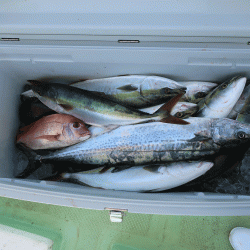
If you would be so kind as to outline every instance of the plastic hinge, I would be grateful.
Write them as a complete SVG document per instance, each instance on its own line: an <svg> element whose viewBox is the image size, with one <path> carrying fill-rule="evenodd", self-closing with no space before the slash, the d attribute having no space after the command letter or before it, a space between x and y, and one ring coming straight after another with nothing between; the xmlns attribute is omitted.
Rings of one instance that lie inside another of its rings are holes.
<svg viewBox="0 0 250 250"><path fill-rule="evenodd" d="M111 211L109 212L110 216L110 221L113 222L122 222L124 213L120 211Z"/></svg>
<svg viewBox="0 0 250 250"><path fill-rule="evenodd" d="M123 212L128 211L127 209L119 209L105 208L105 210L109 210L110 220L112 222L122 222L123 220L123 216L127 215Z"/></svg>

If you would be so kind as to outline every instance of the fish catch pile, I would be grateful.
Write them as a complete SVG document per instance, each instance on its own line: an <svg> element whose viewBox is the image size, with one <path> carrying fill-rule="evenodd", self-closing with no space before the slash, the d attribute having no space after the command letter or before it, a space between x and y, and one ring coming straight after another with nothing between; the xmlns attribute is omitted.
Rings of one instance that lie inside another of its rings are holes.
<svg viewBox="0 0 250 250"><path fill-rule="evenodd" d="M37 178L55 181L72 182L97 188L127 191L146 192L155 192L178 188L182 188L192 190L193 186L218 176L240 164L250 145L250 85L246 86L246 77L236 76L220 84L200 81L179 82L159 76L129 75L98 79L86 80L68 85L60 83L45 82L37 80L29 80L29 89L21 94L22 102L19 113L21 124L16 136L16 145L20 152L28 158L28 165L17 174L15 178L29 178L40 169L51 166L52 170L47 172L47 176L41 176Z"/></svg>

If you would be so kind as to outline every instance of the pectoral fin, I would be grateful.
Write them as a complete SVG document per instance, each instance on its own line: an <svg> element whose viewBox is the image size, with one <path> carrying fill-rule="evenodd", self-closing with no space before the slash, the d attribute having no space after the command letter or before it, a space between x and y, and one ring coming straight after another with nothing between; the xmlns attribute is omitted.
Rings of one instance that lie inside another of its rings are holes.
<svg viewBox="0 0 250 250"><path fill-rule="evenodd" d="M138 90L138 87L130 84L129 85L125 85L118 88L117 89L129 92L130 91L134 91Z"/></svg>
<svg viewBox="0 0 250 250"><path fill-rule="evenodd" d="M211 137L209 137L202 135L195 134L195 137L187 141L190 141L188 142L202 141L206 141L211 139Z"/></svg>
<svg viewBox="0 0 250 250"><path fill-rule="evenodd" d="M60 134L56 134L58 135L45 135L36 137L35 139L45 139L49 141L58 141L58 140L60 136Z"/></svg>
<svg viewBox="0 0 250 250"><path fill-rule="evenodd" d="M160 168L157 166L144 166L143 169L150 172L155 173L159 173L158 169Z"/></svg>
<svg viewBox="0 0 250 250"><path fill-rule="evenodd" d="M65 110L68 111L70 111L74 109L74 107L68 104L57 104Z"/></svg>

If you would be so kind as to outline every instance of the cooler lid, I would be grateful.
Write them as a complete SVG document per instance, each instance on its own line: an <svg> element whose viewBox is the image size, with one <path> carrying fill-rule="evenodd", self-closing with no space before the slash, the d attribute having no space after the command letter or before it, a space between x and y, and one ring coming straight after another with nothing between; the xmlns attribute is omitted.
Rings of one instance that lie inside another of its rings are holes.
<svg viewBox="0 0 250 250"><path fill-rule="evenodd" d="M73 0L69 1L61 0L45 0L41 1L35 0L30 1L24 0L17 1L2 1L0 11L0 38L9 37L29 36L38 39L49 39L49 37L61 36L63 40L77 40L77 36L103 36L110 37L114 36L125 37L152 36L156 41L158 37L186 37L192 39L203 37L212 37L221 38L225 37L242 38L246 38L250 37L250 1L218 0L203 1L195 0L129 0L125 1L121 0L91 0Z"/></svg>

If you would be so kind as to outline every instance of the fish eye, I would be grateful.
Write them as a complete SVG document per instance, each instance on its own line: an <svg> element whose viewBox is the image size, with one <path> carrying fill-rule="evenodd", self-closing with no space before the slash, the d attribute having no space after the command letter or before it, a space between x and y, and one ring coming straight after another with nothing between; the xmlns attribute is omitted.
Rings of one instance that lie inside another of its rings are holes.
<svg viewBox="0 0 250 250"><path fill-rule="evenodd" d="M184 115L180 112L177 112L176 115L176 117L180 118Z"/></svg>
<svg viewBox="0 0 250 250"><path fill-rule="evenodd" d="M74 128L78 128L82 125L78 122L74 122L73 125Z"/></svg>
<svg viewBox="0 0 250 250"><path fill-rule="evenodd" d="M222 89L225 89L227 86L227 84L225 83L221 85Z"/></svg>
<svg viewBox="0 0 250 250"><path fill-rule="evenodd" d="M244 139L246 137L246 133L242 131L241 131L237 133L237 137L240 139Z"/></svg>
<svg viewBox="0 0 250 250"><path fill-rule="evenodd" d="M167 87L164 91L165 93L169 93L170 91Z"/></svg>
<svg viewBox="0 0 250 250"><path fill-rule="evenodd" d="M205 97L206 94L203 92L198 92L197 95L198 99L199 98Z"/></svg>

